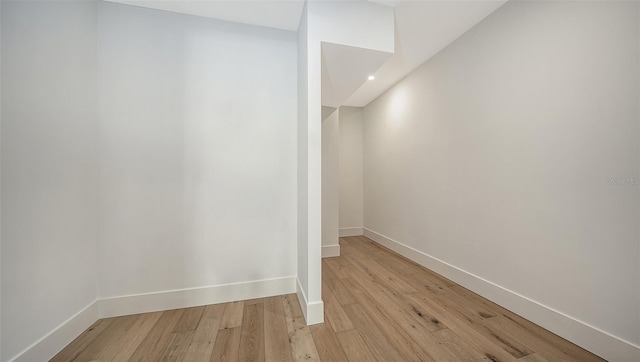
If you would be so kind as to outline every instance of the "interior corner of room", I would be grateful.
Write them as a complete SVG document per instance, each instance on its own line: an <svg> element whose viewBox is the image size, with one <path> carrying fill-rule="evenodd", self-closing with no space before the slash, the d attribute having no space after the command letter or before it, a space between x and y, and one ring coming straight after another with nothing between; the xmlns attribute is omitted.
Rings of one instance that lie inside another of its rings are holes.
<svg viewBox="0 0 640 362"><path fill-rule="evenodd" d="M1 0L0 11L0 362L49 360L98 319L289 294L296 295L307 325L323 323L322 259L341 256L341 237L363 236L609 361L640 361L640 3L635 1L401 1L189 1L85 0L35 1Z"/></svg>

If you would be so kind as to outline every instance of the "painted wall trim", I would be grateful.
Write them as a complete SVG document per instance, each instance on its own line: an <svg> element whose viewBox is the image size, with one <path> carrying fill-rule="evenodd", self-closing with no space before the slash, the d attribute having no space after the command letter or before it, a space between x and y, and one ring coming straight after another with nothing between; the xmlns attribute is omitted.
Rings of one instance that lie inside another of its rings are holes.
<svg viewBox="0 0 640 362"><path fill-rule="evenodd" d="M302 310L307 325L319 324L324 322L324 305L322 301L309 303L298 279L297 281L296 294Z"/></svg>
<svg viewBox="0 0 640 362"><path fill-rule="evenodd" d="M99 317L103 318L190 307L211 304L215 304L294 293L296 289L295 285L296 277L285 277L247 282L235 283L203 287L133 295L101 299L99 305Z"/></svg>
<svg viewBox="0 0 640 362"><path fill-rule="evenodd" d="M336 245L330 245L322 246L322 258L332 257L336 257L340 256L340 245L338 244Z"/></svg>
<svg viewBox="0 0 640 362"><path fill-rule="evenodd" d="M9 362L48 361L94 323L98 318L98 300L96 300L74 315L20 353L12 358L7 361Z"/></svg>
<svg viewBox="0 0 640 362"><path fill-rule="evenodd" d="M339 231L339 237L359 236L363 235L363 227L348 227L346 228L340 228Z"/></svg>
<svg viewBox="0 0 640 362"><path fill-rule="evenodd" d="M374 241L449 279L478 294L578 345L610 361L640 361L640 347L558 311L468 272L369 229L364 227L364 235Z"/></svg>

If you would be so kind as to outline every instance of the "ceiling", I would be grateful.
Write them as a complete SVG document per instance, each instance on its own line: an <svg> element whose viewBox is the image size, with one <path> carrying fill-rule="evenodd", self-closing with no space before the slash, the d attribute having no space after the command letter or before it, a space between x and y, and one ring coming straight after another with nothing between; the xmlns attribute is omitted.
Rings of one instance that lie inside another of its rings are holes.
<svg viewBox="0 0 640 362"><path fill-rule="evenodd" d="M103 0L110 2L119 3L174 12L241 23L268 27L292 31L297 31L305 0Z"/></svg>
<svg viewBox="0 0 640 362"><path fill-rule="evenodd" d="M504 4L507 0L341 0L343 1L371 1L395 8L395 53L391 54L344 46L323 43L323 105L334 107L342 105L361 107L365 106L393 85ZM305 0L105 0L108 1L248 24L293 31L297 30ZM367 81L367 75L375 74L375 80Z"/></svg>
<svg viewBox="0 0 640 362"><path fill-rule="evenodd" d="M356 90L360 88L370 75L374 74L389 58L393 53L323 42L322 47L322 105L335 108L346 104L346 102Z"/></svg>
<svg viewBox="0 0 640 362"><path fill-rule="evenodd" d="M443 49L494 11L504 4L508 0L486 0L478 1L468 0L466 1L395 1L395 18L396 22L395 43L395 53L374 73L375 81L364 82L346 101L344 105L361 107L366 105L433 56Z"/></svg>

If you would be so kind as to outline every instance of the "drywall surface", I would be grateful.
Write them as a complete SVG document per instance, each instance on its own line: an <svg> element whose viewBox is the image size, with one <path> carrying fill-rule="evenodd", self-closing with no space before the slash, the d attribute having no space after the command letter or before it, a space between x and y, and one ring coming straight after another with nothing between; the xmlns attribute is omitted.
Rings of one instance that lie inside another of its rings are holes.
<svg viewBox="0 0 640 362"><path fill-rule="evenodd" d="M1 143L2 115L1 107L2 103L1 91L2 87L1 88L2 80L1 73L2 65L2 49L1 45L2 31L1 21L2 17L2 5L0 2L0 161L1 159L2 151ZM1 165L0 168L0 282L2 279L2 259L1 255L2 243L1 237L2 233L1 231L2 229L1 202L1 179L2 181L1 172ZM1 329L2 321L2 289L0 285L0 360L2 360L2 327Z"/></svg>
<svg viewBox="0 0 640 362"><path fill-rule="evenodd" d="M308 61L307 55L308 49L307 8L306 3L303 9L297 34L297 150L297 269L298 295L302 296L301 304L307 304L307 297L309 285L309 252L308 203L308 150L309 146L308 141ZM306 305L301 305L303 312L306 312Z"/></svg>
<svg viewBox="0 0 640 362"><path fill-rule="evenodd" d="M328 109L328 115L322 119L322 246L338 246L339 204L339 122L339 110L327 107L323 107L323 114L325 109Z"/></svg>
<svg viewBox="0 0 640 362"><path fill-rule="evenodd" d="M639 59L637 2L525 2L514 1L506 4L364 109L364 227L586 324L636 345L640 344L639 288L639 143L638 77Z"/></svg>
<svg viewBox="0 0 640 362"><path fill-rule="evenodd" d="M336 44L344 45L390 53L394 52L394 11L392 7L371 2L351 1L312 1L307 4L309 15L309 31L310 37L320 41Z"/></svg>
<svg viewBox="0 0 640 362"><path fill-rule="evenodd" d="M363 119L363 108L350 107L340 107L339 130L339 229L362 229L363 225Z"/></svg>
<svg viewBox="0 0 640 362"><path fill-rule="evenodd" d="M100 298L296 276L296 33L101 2L99 10L99 72L100 92L98 106L100 117Z"/></svg>
<svg viewBox="0 0 640 362"><path fill-rule="evenodd" d="M322 166L321 161L322 139L321 135L322 79L321 42L329 42L389 52L393 52L393 8L365 2L307 2L303 10L298 35L298 196L298 276L299 280L298 293L307 305L302 308L308 324L323 323L323 306L321 295L322 216Z"/></svg>
<svg viewBox="0 0 640 362"><path fill-rule="evenodd" d="M97 157L96 74L96 2L70 2L2 1L2 136L1 145L2 243L1 300L2 362L11 359L96 300L97 270Z"/></svg>

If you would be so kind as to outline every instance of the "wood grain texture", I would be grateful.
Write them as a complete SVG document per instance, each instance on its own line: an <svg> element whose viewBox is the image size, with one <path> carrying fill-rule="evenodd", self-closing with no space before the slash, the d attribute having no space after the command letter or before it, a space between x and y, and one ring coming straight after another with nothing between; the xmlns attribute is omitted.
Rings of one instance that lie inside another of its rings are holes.
<svg viewBox="0 0 640 362"><path fill-rule="evenodd" d="M187 350L183 359L185 361L207 361L212 354L214 346L222 319L224 308L223 304L211 305L206 306L203 312L197 328L195 331L193 338Z"/></svg>
<svg viewBox="0 0 640 362"><path fill-rule="evenodd" d="M192 331L177 332L173 332L170 336L167 343L157 359L159 361L167 362L172 361L181 361L184 357L188 347L192 340L194 333L193 329Z"/></svg>
<svg viewBox="0 0 640 362"><path fill-rule="evenodd" d="M225 308L223 315L222 320L220 327L222 329L226 329L240 327L242 324L244 308L244 301L236 301L238 302L226 303Z"/></svg>
<svg viewBox="0 0 640 362"><path fill-rule="evenodd" d="M317 349L309 328L305 322L301 308L296 295L291 294L283 297L283 308L284 310L292 358L295 361L321 361Z"/></svg>
<svg viewBox="0 0 640 362"><path fill-rule="evenodd" d="M331 325L326 323L311 326L310 329L321 360L325 361L348 362L347 358L343 351L341 346Z"/></svg>
<svg viewBox="0 0 640 362"><path fill-rule="evenodd" d="M125 335L124 335L121 343L114 344L109 346L103 355L98 355L97 360L114 361L128 361L130 358L149 332L155 325L163 314L163 312L152 312L154 313L149 313L138 315L135 323ZM127 316L130 317L137 317L135 316Z"/></svg>
<svg viewBox="0 0 640 362"><path fill-rule="evenodd" d="M149 332L130 358L130 360L137 361L158 361L161 355L165 352L165 348L172 338L173 330L184 313L185 309L181 309L177 310L173 310L165 311L157 322Z"/></svg>
<svg viewBox="0 0 640 362"><path fill-rule="evenodd" d="M74 360L81 361L99 359L106 360L108 355L113 353L113 346L121 345L122 341L121 338L126 335L128 330L132 327L136 321L136 318L118 317L113 319L111 324L109 326L102 334L81 353Z"/></svg>
<svg viewBox="0 0 640 362"><path fill-rule="evenodd" d="M325 320L329 321L333 330L336 332L352 329L354 328L351 322L348 317L344 311L342 306L337 300L333 294L328 287L323 287L322 292L322 298L324 302L325 314Z"/></svg>
<svg viewBox="0 0 640 362"><path fill-rule="evenodd" d="M265 342L264 319L264 303L256 303L254 304L249 304L244 306L244 314L242 324L242 330L239 351L239 359L242 361L265 361Z"/></svg>
<svg viewBox="0 0 640 362"><path fill-rule="evenodd" d="M361 362L374 361L376 360L357 330L348 330L336 334L338 340L348 360L354 362Z"/></svg>
<svg viewBox="0 0 640 362"><path fill-rule="evenodd" d="M281 297L272 297L264 299L264 326L265 348L265 356L267 361L281 361L285 362L293 360L289 344L288 332Z"/></svg>
<svg viewBox="0 0 640 362"><path fill-rule="evenodd" d="M100 335L108 328L115 318L103 319L96 322L86 330L66 347L50 360L53 362L59 362L72 361L76 359L76 357L82 353L93 344Z"/></svg>
<svg viewBox="0 0 640 362"><path fill-rule="evenodd" d="M241 334L241 330L240 326L235 328L227 329L223 329L219 331L215 343L210 360L211 362L224 361L237 361L238 357Z"/></svg>
<svg viewBox="0 0 640 362"><path fill-rule="evenodd" d="M57 362L80 361L365 361L508 361L537 362L560 361L603 361L598 357L519 316L363 237L340 238L342 256L322 260L323 298L325 305L325 324L307 326L298 300L295 294L99 320L52 359Z"/></svg>

